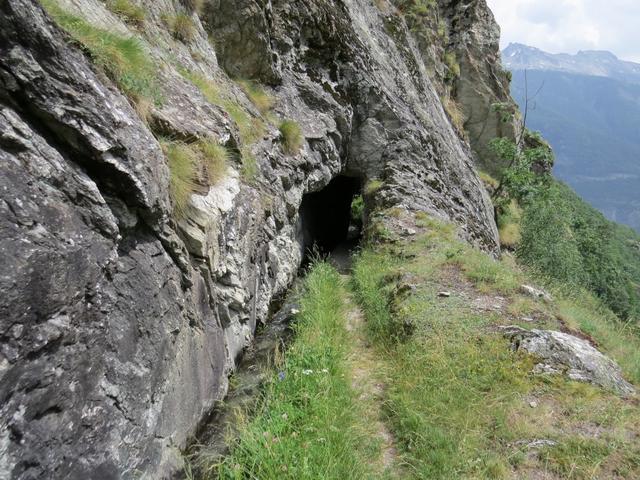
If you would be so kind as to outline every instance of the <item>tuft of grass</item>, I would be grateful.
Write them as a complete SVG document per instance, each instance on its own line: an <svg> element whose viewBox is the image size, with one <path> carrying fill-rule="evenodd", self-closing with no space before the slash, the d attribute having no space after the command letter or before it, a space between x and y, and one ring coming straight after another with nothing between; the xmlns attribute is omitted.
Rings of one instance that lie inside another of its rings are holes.
<svg viewBox="0 0 640 480"><path fill-rule="evenodd" d="M167 158L170 172L170 193L176 218L185 218L191 197L196 191L199 172L199 157L196 151L189 145L179 142L174 142L162 141L161 145Z"/></svg>
<svg viewBox="0 0 640 480"><path fill-rule="evenodd" d="M194 21L190 15L183 13L179 13L170 19L172 35L177 39L185 43L190 43L195 37L196 30Z"/></svg>
<svg viewBox="0 0 640 480"><path fill-rule="evenodd" d="M292 155L297 154L302 146L304 139L301 129L298 123L292 120L284 120L279 127L280 132L282 136L283 148L286 153Z"/></svg>
<svg viewBox="0 0 640 480"><path fill-rule="evenodd" d="M480 179L488 190L491 191L497 189L499 185L499 181L497 180L489 174L483 171L479 171L478 174Z"/></svg>
<svg viewBox="0 0 640 480"><path fill-rule="evenodd" d="M203 156L203 164L209 185L214 185L220 181L225 176L230 155L228 151L223 145L211 140L207 140L205 141L201 141L198 146Z"/></svg>
<svg viewBox="0 0 640 480"><path fill-rule="evenodd" d="M107 2L107 8L124 19L126 23L139 27L143 25L146 15L145 10L141 7L128 0L111 0Z"/></svg>
<svg viewBox="0 0 640 480"><path fill-rule="evenodd" d="M370 196L374 194L379 190L381 189L384 184L381 180L377 179L370 179L365 185L363 189L363 194L366 196Z"/></svg>
<svg viewBox="0 0 640 480"><path fill-rule="evenodd" d="M259 169L258 165L257 160L249 148L243 148L241 151L241 174L244 180L248 183L253 183L256 179L259 173Z"/></svg>
<svg viewBox="0 0 640 480"><path fill-rule="evenodd" d="M133 36L125 37L99 28L92 25L85 20L62 9L55 0L42 0L42 5L59 26L69 33L71 37L86 49L96 66L104 72L132 102L137 103L147 100L159 105L162 101L161 91L155 74L156 68L140 41Z"/></svg>
<svg viewBox="0 0 640 480"><path fill-rule="evenodd" d="M170 172L170 194L173 204L175 218L185 218L189 203L192 195L198 192L199 188L205 185L214 185L220 181L226 173L229 154L225 147L210 139L190 144L165 140L160 142L168 161Z"/></svg>
<svg viewBox="0 0 640 480"><path fill-rule="evenodd" d="M194 72L182 70L181 74L198 88L209 102L222 108L226 111L238 127L242 143L246 146L254 143L264 136L265 128L264 122L261 119L253 117L234 99L224 92L221 86L212 80Z"/></svg>
<svg viewBox="0 0 640 480"><path fill-rule="evenodd" d="M262 115L266 115L273 108L275 101L274 97L268 94L262 86L255 81L247 80L238 80L237 82L247 96L260 112Z"/></svg>
<svg viewBox="0 0 640 480"><path fill-rule="evenodd" d="M455 52L446 52L443 59L444 63L447 68L447 80L452 81L460 77L461 71L460 66L457 60Z"/></svg>
<svg viewBox="0 0 640 480"><path fill-rule="evenodd" d="M295 327L296 338L275 371L270 371L261 404L253 418L242 425L239 439L232 445L231 453L220 465L212 467L212 478L231 479L245 478L276 479L320 479L372 478L371 464L377 450L362 430L361 423L365 413L360 410L356 394L350 385L347 360L348 336L345 326L345 289L338 273L326 263L316 263L306 278L299 313Z"/></svg>
<svg viewBox="0 0 640 480"><path fill-rule="evenodd" d="M451 122L458 134L464 138L466 134L464 126L465 124L465 118L463 113L458 104L449 94L442 99L442 104Z"/></svg>

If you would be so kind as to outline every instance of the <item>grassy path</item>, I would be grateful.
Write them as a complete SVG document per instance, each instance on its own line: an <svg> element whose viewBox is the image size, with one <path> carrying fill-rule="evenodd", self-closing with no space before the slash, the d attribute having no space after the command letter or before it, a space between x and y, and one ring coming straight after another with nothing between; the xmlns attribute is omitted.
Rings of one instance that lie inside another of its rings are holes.
<svg viewBox="0 0 640 480"><path fill-rule="evenodd" d="M376 353L367 336L364 314L350 294L347 297L346 326L350 338L349 345L348 360L350 367L351 385L360 402L365 406L366 421L373 436L379 443L380 452L374 466L377 474L381 477L394 478L401 478L398 469L398 454L393 434L383 419L383 408L385 388L384 379L385 364ZM350 276L342 276L345 282L349 282Z"/></svg>
<svg viewBox="0 0 640 480"><path fill-rule="evenodd" d="M241 435L222 464L212 466L210 478L271 480L468 479L504 479L575 480L640 478L640 408L637 398L624 399L597 387L568 380L565 375L534 375L535 359L520 351L514 352L497 327L516 323L526 328L558 329L579 334L592 333L604 351L619 361L628 378L637 383L639 339L615 327L596 308L586 312L583 303L554 289L555 302L549 303L523 295L518 286L533 281L513 263L498 261L456 240L454 228L425 218L402 218L398 215L386 217L404 222L416 235L373 244L356 256L351 278L325 263L317 263L306 278L293 343L272 371L258 410L239 418Z"/></svg>

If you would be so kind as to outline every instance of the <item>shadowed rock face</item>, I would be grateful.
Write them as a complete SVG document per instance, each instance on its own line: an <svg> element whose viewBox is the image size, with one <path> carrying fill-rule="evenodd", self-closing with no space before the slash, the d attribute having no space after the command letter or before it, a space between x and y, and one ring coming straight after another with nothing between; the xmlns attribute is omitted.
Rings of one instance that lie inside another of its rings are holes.
<svg viewBox="0 0 640 480"><path fill-rule="evenodd" d="M258 161L259 174L251 184L240 179L238 164L232 162L224 180L192 198L186 219L174 221L169 198L169 171L159 143L128 102L50 20L34 0L4 0L0 5L0 331L0 478L166 478L181 466L180 452L215 402L225 396L228 373L252 338L257 322L266 321L270 300L289 286L302 259L304 236L297 225L303 195L320 190L341 173L364 180L379 178L384 182L375 199L376 204L424 211L459 224L461 236L489 251L498 251L491 206L472 168L468 147L460 142L448 122L400 16L381 13L368 1L244 2L241 9L231 0L210 1L205 12L225 12L225 25L243 24L243 46L212 21L203 25L194 14L196 37L188 46L174 40L163 25L160 14L179 5L150 5L142 39L151 59L158 62L164 101L151 109L149 123L157 132L185 140L212 137L232 148L242 146L236 125L177 72L177 65L218 81L254 116L258 113L222 69L206 38L208 33L217 38L223 66L230 72L256 76L275 86L275 115L297 121L306 139L300 154L284 155L275 125L249 148ZM127 32L127 27L95 0L74 0L60 4L109 30ZM256 71L247 70L254 57L262 59Z"/></svg>

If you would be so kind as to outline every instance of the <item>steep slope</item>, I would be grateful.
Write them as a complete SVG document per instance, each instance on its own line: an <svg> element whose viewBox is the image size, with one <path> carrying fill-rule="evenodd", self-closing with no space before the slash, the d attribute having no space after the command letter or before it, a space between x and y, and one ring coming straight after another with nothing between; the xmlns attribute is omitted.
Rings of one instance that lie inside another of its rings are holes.
<svg viewBox="0 0 640 480"><path fill-rule="evenodd" d="M290 284L301 261L313 214L299 209L305 194L323 189L339 174L381 186L367 197L370 204L403 207L457 223L460 236L491 252L497 252L497 235L490 203L474 171L468 147L455 135L401 15L378 8L369 0L315 0L303 3L222 0L206 2L200 16L191 3L143 1L126 11L94 0L45 1L48 14L33 0L5 0L0 7L0 253L3 272L0 278L0 369L1 387L0 478L166 478L182 466L180 451L227 388L227 377L260 322L266 321L270 301ZM261 88L270 105L259 102L254 90L231 80L227 73L270 84ZM217 178L212 174L211 146L223 145L228 153Z"/></svg>

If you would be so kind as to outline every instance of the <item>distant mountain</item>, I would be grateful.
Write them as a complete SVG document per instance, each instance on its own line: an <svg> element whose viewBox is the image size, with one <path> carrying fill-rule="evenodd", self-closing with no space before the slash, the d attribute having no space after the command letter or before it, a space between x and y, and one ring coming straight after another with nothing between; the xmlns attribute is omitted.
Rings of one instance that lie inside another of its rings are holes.
<svg viewBox="0 0 640 480"><path fill-rule="evenodd" d="M570 184L581 196L611 219L631 226L640 232L640 65L619 60L610 52L580 52L576 55L550 54L538 49L512 43L503 53L503 63L513 73L512 94L523 110L526 96L530 97L527 125L530 129L539 131L552 143L557 159L554 171L556 176ZM525 70L527 71L528 96L525 90Z"/></svg>
<svg viewBox="0 0 640 480"><path fill-rule="evenodd" d="M503 63L510 70L532 70L555 71L592 76L606 77L620 80L627 83L635 83L640 84L640 64L621 60L611 52L605 51L580 51L576 55L564 54L551 54L536 48L517 43L511 43L503 52Z"/></svg>

